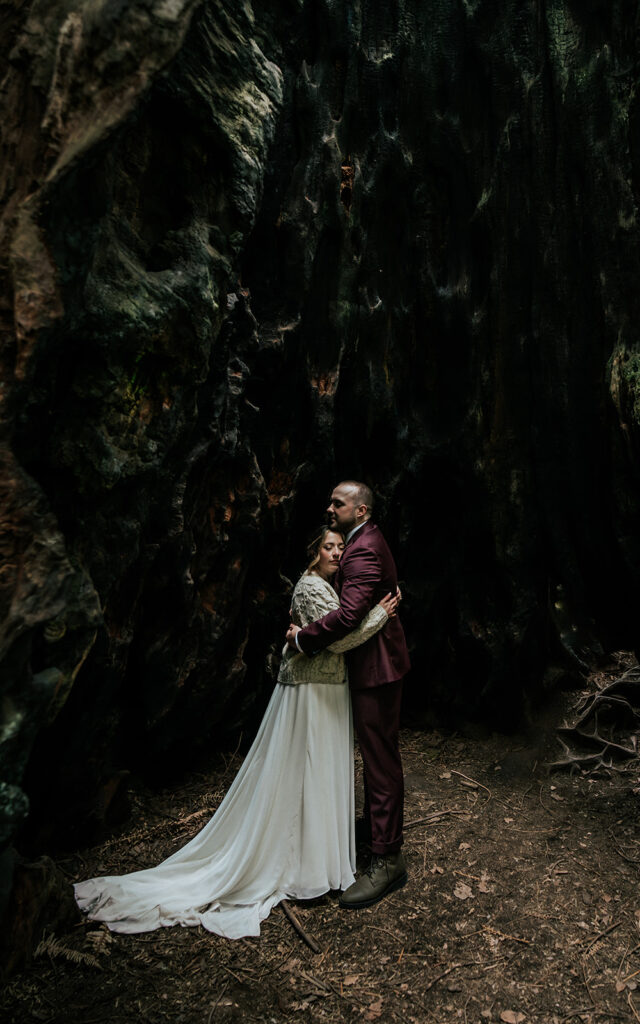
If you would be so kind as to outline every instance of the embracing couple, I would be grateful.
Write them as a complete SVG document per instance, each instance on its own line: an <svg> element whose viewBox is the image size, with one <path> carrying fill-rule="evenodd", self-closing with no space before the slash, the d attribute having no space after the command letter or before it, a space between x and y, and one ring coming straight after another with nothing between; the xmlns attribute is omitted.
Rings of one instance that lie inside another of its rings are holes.
<svg viewBox="0 0 640 1024"><path fill-rule="evenodd" d="M284 656L279 680L312 678L320 683L327 672L334 673L336 682L342 682L346 674L330 651L345 650L354 722L363 762L365 796L364 815L358 831L367 839L373 854L369 870L340 896L340 905L356 909L369 906L406 882L407 876L402 853L403 775L398 743L402 680L410 665L403 629L394 611L397 604L397 579L394 561L380 530L372 520L373 495L369 487L353 480L340 483L333 491L328 511L330 526L321 533L317 565L312 564L294 589L292 608L294 622L287 634L287 643L301 654L292 663ZM345 639L348 645L336 646Z"/></svg>
<svg viewBox="0 0 640 1024"><path fill-rule="evenodd" d="M277 683L254 742L230 788L211 820L191 841L159 865L122 876L104 876L75 884L77 905L93 919L105 922L113 931L140 932L174 924L197 925L229 938L260 934L260 923L284 897L307 899L341 889L340 905L353 910L370 906L406 883L407 875L402 853L403 777L398 741L402 679L409 667L407 647L396 609L399 600L395 564L381 532L372 520L372 491L362 483L346 480L334 489L328 511L330 525L319 532L308 548L308 565L292 593L292 616ZM364 765L365 807L359 830L373 852L368 870L356 879L352 712Z"/></svg>

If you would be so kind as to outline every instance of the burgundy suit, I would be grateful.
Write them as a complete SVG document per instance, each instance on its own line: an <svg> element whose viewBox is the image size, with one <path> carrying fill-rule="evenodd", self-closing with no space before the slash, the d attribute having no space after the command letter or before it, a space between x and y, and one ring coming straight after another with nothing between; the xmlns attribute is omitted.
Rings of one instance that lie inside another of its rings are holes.
<svg viewBox="0 0 640 1024"><path fill-rule="evenodd" d="M402 844L403 774L398 745L398 736L402 680L410 666L404 631L396 615L373 637L346 655L351 689L355 726L363 759L365 778L365 813L369 812L372 834L372 851L378 855L396 852ZM340 607L298 632L297 640L301 650L310 656L325 648L355 628L371 608L389 592L396 593L397 577L394 560L381 532L373 522L367 521L352 537L344 550L334 584L340 595Z"/></svg>

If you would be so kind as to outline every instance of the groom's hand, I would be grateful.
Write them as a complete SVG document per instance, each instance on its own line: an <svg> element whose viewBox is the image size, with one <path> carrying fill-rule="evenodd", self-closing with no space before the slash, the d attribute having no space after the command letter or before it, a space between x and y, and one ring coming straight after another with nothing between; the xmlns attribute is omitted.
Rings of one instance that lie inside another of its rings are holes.
<svg viewBox="0 0 640 1024"><path fill-rule="evenodd" d="M295 640L295 636L301 628L291 623L286 634L286 641L290 647L291 647L295 650L298 650Z"/></svg>

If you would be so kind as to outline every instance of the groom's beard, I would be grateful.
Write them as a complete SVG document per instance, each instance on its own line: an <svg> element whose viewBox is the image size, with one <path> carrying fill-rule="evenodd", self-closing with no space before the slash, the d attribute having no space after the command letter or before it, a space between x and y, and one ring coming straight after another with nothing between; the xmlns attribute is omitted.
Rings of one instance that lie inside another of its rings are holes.
<svg viewBox="0 0 640 1024"><path fill-rule="evenodd" d="M339 523L337 517L333 514L327 514L328 525L332 528L340 532L345 536L357 525L355 520L349 523Z"/></svg>

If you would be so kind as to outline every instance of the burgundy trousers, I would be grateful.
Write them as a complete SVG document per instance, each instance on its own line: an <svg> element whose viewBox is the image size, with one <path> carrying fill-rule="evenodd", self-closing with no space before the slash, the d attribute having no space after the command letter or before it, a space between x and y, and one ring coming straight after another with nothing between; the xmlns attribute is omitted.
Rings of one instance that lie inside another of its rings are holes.
<svg viewBox="0 0 640 1024"><path fill-rule="evenodd" d="M393 682L365 689L352 689L351 693L354 723L363 761L365 788L365 801L364 816L370 820L372 837L371 847L374 854L384 855L396 852L401 848L403 841L403 823L404 781L398 739L402 690L402 679Z"/></svg>

